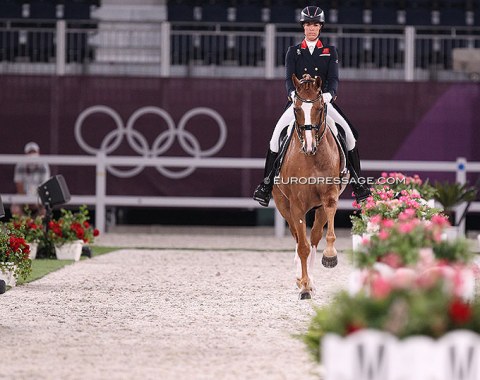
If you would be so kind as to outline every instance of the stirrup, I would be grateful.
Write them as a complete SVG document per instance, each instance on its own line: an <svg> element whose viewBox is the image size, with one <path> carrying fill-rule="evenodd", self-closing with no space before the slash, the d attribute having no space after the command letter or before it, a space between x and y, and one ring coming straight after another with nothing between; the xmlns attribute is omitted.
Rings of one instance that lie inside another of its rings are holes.
<svg viewBox="0 0 480 380"><path fill-rule="evenodd" d="M353 191L355 195L356 202L359 203L365 200L369 197L371 196L371 192L367 186L361 185L356 184L351 187L353 187Z"/></svg>
<svg viewBox="0 0 480 380"><path fill-rule="evenodd" d="M263 206L268 208L269 202L271 199L271 192L272 190L270 186L264 182L263 182L259 185L258 185L254 192L253 197L254 200L260 203Z"/></svg>

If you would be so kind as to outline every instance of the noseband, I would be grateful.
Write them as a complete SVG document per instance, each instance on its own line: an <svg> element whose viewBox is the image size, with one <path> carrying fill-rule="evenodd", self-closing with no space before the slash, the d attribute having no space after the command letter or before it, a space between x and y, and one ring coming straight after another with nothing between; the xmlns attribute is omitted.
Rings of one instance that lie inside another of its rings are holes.
<svg viewBox="0 0 480 380"><path fill-rule="evenodd" d="M327 110L327 106L325 102L321 114L320 119L321 123L320 125L316 124L307 124L302 125L298 124L295 119L295 128L298 137L302 146L304 146L303 132L307 131L312 130L316 131L315 138L316 147L318 145L325 135L327 129L326 126L326 117L325 117ZM309 103L313 104L320 100L322 96L321 90L319 94L315 99L311 100L309 99L305 99L299 96L297 91L295 91L295 99L300 101L303 103ZM319 136L319 130L323 127L322 133ZM308 81L303 80L299 83L304 83Z"/></svg>

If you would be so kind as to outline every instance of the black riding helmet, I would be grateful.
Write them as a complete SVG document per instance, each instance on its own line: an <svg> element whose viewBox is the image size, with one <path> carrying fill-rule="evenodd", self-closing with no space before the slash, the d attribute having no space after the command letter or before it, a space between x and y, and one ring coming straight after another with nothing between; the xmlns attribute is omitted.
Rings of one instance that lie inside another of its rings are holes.
<svg viewBox="0 0 480 380"><path fill-rule="evenodd" d="M316 6L306 6L302 11L300 17L300 22L303 26L303 24L308 22L319 23L323 25L325 22L325 16L324 11L320 8Z"/></svg>

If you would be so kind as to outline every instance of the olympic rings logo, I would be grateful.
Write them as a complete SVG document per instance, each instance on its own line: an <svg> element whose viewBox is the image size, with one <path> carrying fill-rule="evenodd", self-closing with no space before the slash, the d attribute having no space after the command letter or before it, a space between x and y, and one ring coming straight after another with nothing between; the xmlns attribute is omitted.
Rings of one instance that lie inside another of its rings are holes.
<svg viewBox="0 0 480 380"><path fill-rule="evenodd" d="M113 109L107 106L97 105L88 108L81 112L77 118L74 129L76 141L85 152L94 155L101 152L107 155L116 150L121 145L124 135L129 145L135 152L144 157L157 157L165 153L172 146L176 139L185 152L195 158L212 156L222 149L227 137L227 129L225 121L220 114L211 108L201 107L193 108L183 115L177 127L169 113L162 108L150 106L140 108L132 114L125 125L119 114ZM215 121L219 130L219 140L210 148L202 151L198 139L185 128L187 123L193 116L206 115ZM108 116L114 121L116 128L105 136L98 148L93 147L84 140L82 133L85 120L93 114L104 114ZM133 128L138 118L151 113L161 118L167 124L167 129L158 135L150 148L149 143L143 134ZM155 169L168 178L176 179L183 178L189 175L194 171L196 167L188 167L179 171L175 171L159 166ZM134 176L140 173L145 167L139 166L123 170L108 165L107 170L115 176L125 178Z"/></svg>

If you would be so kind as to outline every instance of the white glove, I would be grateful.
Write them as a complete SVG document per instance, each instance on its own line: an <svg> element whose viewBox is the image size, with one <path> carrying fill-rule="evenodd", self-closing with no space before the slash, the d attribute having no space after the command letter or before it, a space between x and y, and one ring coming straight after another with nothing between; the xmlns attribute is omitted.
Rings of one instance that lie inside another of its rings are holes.
<svg viewBox="0 0 480 380"><path fill-rule="evenodd" d="M295 93L297 92L293 91L290 93L290 98L293 103L295 102Z"/></svg>
<svg viewBox="0 0 480 380"><path fill-rule="evenodd" d="M322 94L323 100L326 103L330 103L332 99L332 97L331 93L327 92Z"/></svg>

